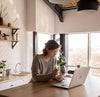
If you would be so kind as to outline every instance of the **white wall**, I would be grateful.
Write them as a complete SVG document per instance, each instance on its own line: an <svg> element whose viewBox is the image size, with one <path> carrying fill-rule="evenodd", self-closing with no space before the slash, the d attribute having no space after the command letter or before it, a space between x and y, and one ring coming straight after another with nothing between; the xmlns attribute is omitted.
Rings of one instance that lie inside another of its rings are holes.
<svg viewBox="0 0 100 97"><path fill-rule="evenodd" d="M21 28L20 29L18 32L20 40L21 40L15 47L13 50L11 47L11 42L1 42L0 40L0 60L7 60L7 66L13 70L15 66L16 63L21 62L22 66L22 70L28 70L28 67L27 66L29 62L28 61L28 57L27 59L28 52L27 50L29 49L28 44L27 44L29 40L31 40L32 35L28 34L30 33L26 31L26 0L0 0L0 4L3 4L4 9L6 6L7 8L6 12L9 14L7 16L2 19L4 19L4 23L6 26L8 22L10 22L12 26L17 27ZM2 32L9 33L11 32L11 30L5 29L0 28L1 31L2 29ZM28 38L29 36L30 38L30 39ZM29 58L31 57L30 55Z"/></svg>
<svg viewBox="0 0 100 97"><path fill-rule="evenodd" d="M37 32L48 33L55 33L55 14L49 6L42 0L36 0L36 30Z"/></svg>
<svg viewBox="0 0 100 97"><path fill-rule="evenodd" d="M26 22L27 31L36 31L36 0L27 0L27 10L26 8L27 14L27 24Z"/></svg>
<svg viewBox="0 0 100 97"><path fill-rule="evenodd" d="M39 33L55 33L55 14L49 6L42 0L27 0L27 30L30 31L35 31Z"/></svg>
<svg viewBox="0 0 100 97"><path fill-rule="evenodd" d="M78 10L73 10L65 11L63 14L64 18L64 22L63 23L59 22L59 20L57 16L56 19L56 33L68 33L83 32L89 32L93 31L91 32L100 31L100 7L99 9L96 13L86 14L80 14L76 11Z"/></svg>

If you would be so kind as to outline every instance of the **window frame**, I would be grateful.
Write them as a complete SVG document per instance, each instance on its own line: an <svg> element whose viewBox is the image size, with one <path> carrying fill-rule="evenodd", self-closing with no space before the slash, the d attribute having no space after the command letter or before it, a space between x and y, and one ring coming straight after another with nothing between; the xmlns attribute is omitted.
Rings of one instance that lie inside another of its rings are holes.
<svg viewBox="0 0 100 97"><path fill-rule="evenodd" d="M88 42L87 55L87 59L88 57L87 62L87 66L91 68L92 69L100 69L99 65L98 67L94 66L91 65L91 33L81 33L84 34L88 34ZM69 54L68 45L69 45L68 42L69 41L68 36L70 34L65 34L67 37L67 44L65 40L65 42L66 46L64 46L68 48L64 48L68 50L65 52L67 52L66 56L68 57L67 60L68 60L67 63L69 61L69 57L68 54L69 56L68 52ZM74 65L68 65L68 67L77 67ZM76 33L77 34L82 34L80 33ZM71 32L71 34L72 34L72 33ZM74 33L74 34L75 34L75 33Z"/></svg>

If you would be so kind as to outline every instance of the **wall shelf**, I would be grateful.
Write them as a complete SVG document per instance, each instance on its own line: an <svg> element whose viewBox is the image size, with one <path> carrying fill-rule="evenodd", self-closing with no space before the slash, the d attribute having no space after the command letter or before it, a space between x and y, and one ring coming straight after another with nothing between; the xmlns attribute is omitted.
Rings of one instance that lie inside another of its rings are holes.
<svg viewBox="0 0 100 97"><path fill-rule="evenodd" d="M0 41L9 42L19 42L19 40L0 40Z"/></svg>
<svg viewBox="0 0 100 97"><path fill-rule="evenodd" d="M14 36L17 31L18 29L19 31L19 28L13 27L9 27L4 25L0 25L0 29L1 28L11 29L12 30L11 34L13 38ZM12 42L11 47L12 45L12 50L14 48L18 41L19 43L19 40L0 40L0 41L11 42Z"/></svg>
<svg viewBox="0 0 100 97"><path fill-rule="evenodd" d="M0 28L4 28L11 29L19 30L19 28L13 27L9 27L4 25L0 25Z"/></svg>

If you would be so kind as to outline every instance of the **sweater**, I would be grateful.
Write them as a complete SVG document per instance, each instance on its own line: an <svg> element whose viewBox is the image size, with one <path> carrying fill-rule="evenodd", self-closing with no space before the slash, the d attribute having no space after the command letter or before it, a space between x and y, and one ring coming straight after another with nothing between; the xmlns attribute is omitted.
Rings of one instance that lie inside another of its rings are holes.
<svg viewBox="0 0 100 97"><path fill-rule="evenodd" d="M57 65L56 58L49 59L51 60L48 62L45 61L41 55L35 55L35 57L34 57L31 69L32 75L32 81L48 81L53 78L52 75L53 70L56 69L56 63Z"/></svg>

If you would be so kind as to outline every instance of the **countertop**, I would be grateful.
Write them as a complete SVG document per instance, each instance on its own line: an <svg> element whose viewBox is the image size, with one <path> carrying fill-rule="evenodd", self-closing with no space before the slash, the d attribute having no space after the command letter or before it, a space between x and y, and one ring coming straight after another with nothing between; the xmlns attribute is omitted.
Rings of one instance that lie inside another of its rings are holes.
<svg viewBox="0 0 100 97"><path fill-rule="evenodd" d="M21 79L27 77L31 77L31 73L29 72L22 72L18 75L14 75L12 74L8 76L6 76L2 79L4 80L0 80L0 85L2 83L11 81Z"/></svg>
<svg viewBox="0 0 100 97"><path fill-rule="evenodd" d="M100 78L88 77L84 85L83 85L69 89L66 89L54 87L51 85L55 82L50 81L48 82L37 82L31 83L21 86L10 89L4 90L5 91L0 91L0 95L4 95L5 96L0 96L1 97L98 97L100 94Z"/></svg>

